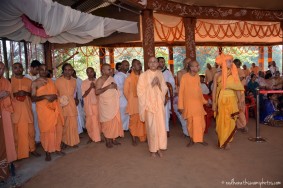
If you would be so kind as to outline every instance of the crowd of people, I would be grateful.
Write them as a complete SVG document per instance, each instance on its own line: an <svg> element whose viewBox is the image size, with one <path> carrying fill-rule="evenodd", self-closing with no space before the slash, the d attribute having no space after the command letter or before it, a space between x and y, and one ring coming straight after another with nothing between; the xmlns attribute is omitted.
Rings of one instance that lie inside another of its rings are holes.
<svg viewBox="0 0 283 188"><path fill-rule="evenodd" d="M13 169L13 161L24 159L32 155L38 157L42 156L37 152L36 146L40 144L46 153L45 160L50 162L52 153L59 155L65 155L64 149L71 147L77 147L80 142L80 135L85 129L89 137L88 143L95 142L105 142L107 149L121 144L118 139L124 136L124 131L130 131L133 146L137 146L139 142L147 142L151 157L163 156L162 151L167 149L167 140L170 135L169 121L174 112L181 123L183 132L188 138L188 148L197 143L207 147L204 136L214 116L216 123L216 130L218 138L218 145L220 149L230 149L230 144L236 130L247 133L246 103L255 103L256 88L269 89L282 89L283 81L274 61L270 63L269 70L264 73L253 63L249 71L246 65L242 65L240 59L235 59L230 55L221 54L216 58L214 67L208 64L204 75L199 75L200 66L197 61L185 58L183 62L183 69L177 72L176 79L167 67L164 57L152 57L146 62L149 69L143 72L141 61L133 59L131 64L126 60L116 64L116 71L113 71L109 64L102 64L101 69L102 77L96 78L95 70L91 67L86 68L87 79L82 81L77 75L71 64L65 63L62 67L62 75L56 79L46 65L36 60L32 61L27 75L23 75L23 67L21 63L14 63L12 67L13 75L10 81L3 77L5 69L4 63L0 62L0 106L1 112L0 143L1 147L0 156L0 179L7 178L9 169ZM261 115L261 120L268 123L272 119L282 120L283 101L282 97L275 94L260 97L264 102Z"/></svg>

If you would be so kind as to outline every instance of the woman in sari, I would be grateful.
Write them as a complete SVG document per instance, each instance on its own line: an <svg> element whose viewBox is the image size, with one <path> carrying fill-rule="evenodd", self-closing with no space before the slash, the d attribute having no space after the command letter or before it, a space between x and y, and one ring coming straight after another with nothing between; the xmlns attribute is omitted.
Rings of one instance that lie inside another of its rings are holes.
<svg viewBox="0 0 283 188"><path fill-rule="evenodd" d="M218 144L221 149L230 149L230 144L229 144L232 140L235 132L237 128L236 125L236 121L238 117L239 111L244 104L244 100L241 96L241 91L244 91L244 88L239 79L237 68L233 62L233 56L229 55L221 54L216 59L216 63L221 66L222 69L221 72L217 73L214 78L213 96L213 109L216 119L216 130L218 137Z"/></svg>

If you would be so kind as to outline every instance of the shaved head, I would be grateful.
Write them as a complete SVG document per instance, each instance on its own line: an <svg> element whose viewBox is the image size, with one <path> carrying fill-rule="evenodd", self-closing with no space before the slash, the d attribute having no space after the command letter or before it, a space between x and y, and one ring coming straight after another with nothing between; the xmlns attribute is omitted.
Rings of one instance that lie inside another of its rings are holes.
<svg viewBox="0 0 283 188"><path fill-rule="evenodd" d="M103 65L102 63L101 71L102 75L111 76L112 74L112 70L110 64L108 64L104 63Z"/></svg>
<svg viewBox="0 0 283 188"><path fill-rule="evenodd" d="M198 70L200 70L198 61L194 60L193 60L189 62L188 65L188 71L192 73L196 73L200 71Z"/></svg>
<svg viewBox="0 0 283 188"><path fill-rule="evenodd" d="M13 64L12 67L13 73L17 76L21 76L23 73L23 67L21 63L17 62Z"/></svg>
<svg viewBox="0 0 283 188"><path fill-rule="evenodd" d="M157 58L153 57L150 57L148 62L148 66L150 70L154 71L157 70L157 69L159 65Z"/></svg>

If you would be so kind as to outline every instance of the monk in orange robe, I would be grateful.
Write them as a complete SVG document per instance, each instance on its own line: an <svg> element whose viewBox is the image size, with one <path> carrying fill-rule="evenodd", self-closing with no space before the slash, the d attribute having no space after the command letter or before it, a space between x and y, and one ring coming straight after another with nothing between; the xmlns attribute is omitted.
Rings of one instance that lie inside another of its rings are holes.
<svg viewBox="0 0 283 188"><path fill-rule="evenodd" d="M18 159L29 158L29 152L37 158L41 155L36 152L35 141L35 132L33 124L33 118L31 104L31 85L32 81L30 79L23 77L23 68L22 64L18 63L14 63L12 68L14 76L11 80L12 90L13 95L12 96L12 104L14 109L14 113L12 113L12 119L14 132L15 144Z"/></svg>
<svg viewBox="0 0 283 188"><path fill-rule="evenodd" d="M11 114L13 110L11 99L11 95L12 91L10 82L6 79L3 76L5 68L5 66L2 61L1 63L0 61L0 163L3 165L0 165L0 181L5 180L9 175L8 164L16 160L17 160L17 158L14 141L13 130L11 118Z"/></svg>
<svg viewBox="0 0 283 188"><path fill-rule="evenodd" d="M47 65L43 64L39 66L39 78L32 82L32 101L36 103L36 108L40 133L40 138L41 144L43 148L46 153L46 161L51 161L51 152L55 152L60 155L64 155L65 153L61 151L61 146L63 126L63 118L61 110L59 103L57 99L57 90L55 86L54 81L47 77L48 73Z"/></svg>
<svg viewBox="0 0 283 188"><path fill-rule="evenodd" d="M62 108L63 118L64 116L63 137L62 135L63 148L64 150L67 146L74 147L78 147L78 145L80 141L78 131L77 117L78 115L77 109L75 101L76 85L76 81L77 80L72 77L73 72L73 68L70 63L65 63L62 67L63 76L59 78L55 81L55 85L56 87L58 92L59 102Z"/></svg>
<svg viewBox="0 0 283 188"><path fill-rule="evenodd" d="M178 98L178 109L182 114L183 118L187 120L187 126L190 138L190 141L187 146L191 146L194 143L200 143L206 147L207 143L203 141L203 137L205 129L206 124L205 123L205 117L206 113L203 107L203 105L208 103L203 96L200 83L200 78L198 74L200 69L198 61L190 61L188 65L188 72L183 76L181 80Z"/></svg>
<svg viewBox="0 0 283 188"><path fill-rule="evenodd" d="M109 64L103 64L101 68L102 76L97 80L96 85L96 89L95 93L99 96L98 105L99 103L99 118L104 136L106 140L106 147L108 148L112 148L114 143L114 145L119 145L122 143L120 143L115 139L118 137L123 137L124 135L120 114L119 101L119 93L117 89L117 83L116 85L114 78L110 75L114 75L113 74L112 70Z"/></svg>
<svg viewBox="0 0 283 188"><path fill-rule="evenodd" d="M136 59L134 59L132 63L132 71L130 75L126 79L124 85L124 94L128 102L127 104L126 111L130 116L129 125L129 129L132 136L132 143L135 147L137 145L137 141L136 138L138 137L141 142L144 142L146 139L146 131L144 122L140 121L139 110L138 106L137 85L140 73L142 69L142 66L140 61Z"/></svg>
<svg viewBox="0 0 283 188"><path fill-rule="evenodd" d="M163 155L161 151L167 149L167 133L165 127L165 107L164 109L165 101L165 96L168 90L167 86L164 79L162 72L158 68L158 61L154 56L149 59L148 65L149 69L140 75L137 86L137 92L139 103L139 113L141 121L145 122L147 133L147 137L149 149L152 157L156 157L156 152L161 158Z"/></svg>
<svg viewBox="0 0 283 188"><path fill-rule="evenodd" d="M93 68L89 66L86 70L86 75L87 73L88 78L82 82L81 88L83 96L82 96L84 100L84 108L86 115L86 127L90 140L87 142L89 143L93 141L96 142L100 142L101 140L101 126L99 121L98 106L98 100L95 93L95 83L96 79L95 78L96 74Z"/></svg>

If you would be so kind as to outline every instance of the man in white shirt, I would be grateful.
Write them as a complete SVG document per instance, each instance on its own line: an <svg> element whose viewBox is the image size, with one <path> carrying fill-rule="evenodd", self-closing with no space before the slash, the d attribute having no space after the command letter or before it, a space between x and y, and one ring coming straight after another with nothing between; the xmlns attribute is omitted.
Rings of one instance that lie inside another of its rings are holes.
<svg viewBox="0 0 283 188"><path fill-rule="evenodd" d="M125 80L127 77L128 76L127 73L129 69L130 64L129 63L127 60L123 60L121 63L121 70L117 73L114 76L115 81L117 85L120 95L120 110L121 118L123 126L123 130L126 131L128 131L129 127L129 116L126 112L127 101L124 95L124 84Z"/></svg>
<svg viewBox="0 0 283 188"><path fill-rule="evenodd" d="M76 79L76 96L73 97L78 99L78 103L77 107L78 115L77 122L78 120L78 132L79 134L83 133L83 129L85 128L85 114L83 106L83 101L81 87L82 83L82 79L81 79L76 75L76 71L74 69L74 72L72 76Z"/></svg>
<svg viewBox="0 0 283 188"><path fill-rule="evenodd" d="M37 79L39 77L38 72L39 74L39 66L42 64L37 60L33 60L30 65L29 72L29 74L26 74L25 77L28 78L33 81ZM36 103L34 102L32 102L32 109L34 122L35 132L35 141L36 143L40 143L40 133L38 125L38 121L36 109Z"/></svg>
<svg viewBox="0 0 283 188"><path fill-rule="evenodd" d="M165 59L162 57L157 57L159 65L158 69L162 71L165 81L165 82L169 82L172 85L173 93L175 93L175 81L173 76L171 72L167 68L165 65ZM165 112L166 124L166 128L167 134L169 137L169 122L170 116L171 104L170 100L166 103L165 108ZM170 96L169 92L168 95Z"/></svg>

